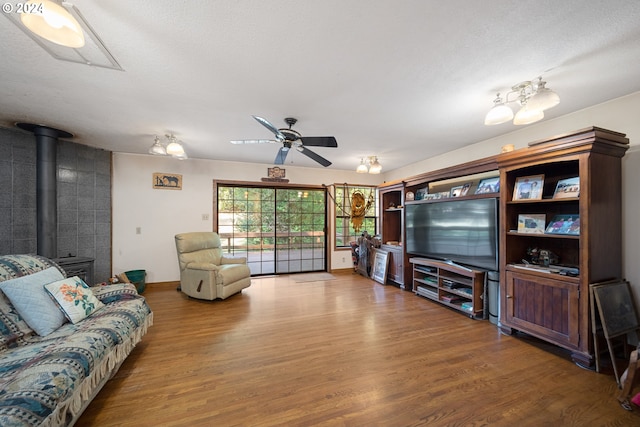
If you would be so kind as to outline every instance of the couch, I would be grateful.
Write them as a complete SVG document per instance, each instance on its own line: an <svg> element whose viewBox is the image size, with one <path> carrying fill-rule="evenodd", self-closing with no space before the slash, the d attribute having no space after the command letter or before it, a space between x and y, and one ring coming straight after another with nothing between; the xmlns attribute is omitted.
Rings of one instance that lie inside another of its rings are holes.
<svg viewBox="0 0 640 427"><path fill-rule="evenodd" d="M209 300L224 299L240 292L251 285L251 273L249 268L246 264L246 258L240 257L225 257L222 253L220 238L216 232L191 232L174 235L180 271L180 288L184 293L193 298Z"/></svg>
<svg viewBox="0 0 640 427"><path fill-rule="evenodd" d="M63 269L51 260L37 255L0 255L0 426L72 426L106 381L114 375L122 363L152 324L152 313L144 298L138 294L134 285L127 283L89 287L76 277L67 278Z"/></svg>

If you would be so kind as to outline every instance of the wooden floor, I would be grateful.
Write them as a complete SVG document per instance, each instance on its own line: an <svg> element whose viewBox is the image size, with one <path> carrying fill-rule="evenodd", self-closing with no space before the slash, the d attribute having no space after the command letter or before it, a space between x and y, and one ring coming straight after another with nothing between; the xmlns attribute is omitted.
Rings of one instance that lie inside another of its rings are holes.
<svg viewBox="0 0 640 427"><path fill-rule="evenodd" d="M502 335L489 321L479 321L398 288L385 286L349 272L336 275L336 280L296 283L293 275L255 279L251 287L225 301L207 302L190 299L170 285L148 285L145 295L154 312L154 325L122 366L115 378L108 382L75 425L81 426L422 426L640 426L640 409L627 413L616 401L618 390L613 376L581 369L555 347L540 344L526 336L515 337Z"/></svg>

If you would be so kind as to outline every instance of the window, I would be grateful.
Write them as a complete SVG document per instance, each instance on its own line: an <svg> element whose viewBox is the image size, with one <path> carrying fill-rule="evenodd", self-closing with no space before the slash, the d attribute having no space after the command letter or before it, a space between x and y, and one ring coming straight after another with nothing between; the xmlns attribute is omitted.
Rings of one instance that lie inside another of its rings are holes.
<svg viewBox="0 0 640 427"><path fill-rule="evenodd" d="M377 234L377 212L378 196L375 186L350 186L346 184L334 184L335 192L335 244L336 248L350 248L350 241L354 241L365 231L373 236ZM357 216L358 210L365 216L360 216L362 220L361 224L358 228L358 221L352 222L352 210Z"/></svg>

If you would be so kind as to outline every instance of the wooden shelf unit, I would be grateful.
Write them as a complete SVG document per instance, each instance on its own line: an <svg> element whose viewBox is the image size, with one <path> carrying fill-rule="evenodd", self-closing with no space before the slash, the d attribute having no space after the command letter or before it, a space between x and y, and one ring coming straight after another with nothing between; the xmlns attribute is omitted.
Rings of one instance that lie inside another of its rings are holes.
<svg viewBox="0 0 640 427"><path fill-rule="evenodd" d="M589 128L577 132L530 144L528 147L498 156L501 184L500 207L500 268L503 291L500 298L500 322L502 331L509 334L518 330L548 341L571 351L575 362L589 367L593 362L592 336L589 319L589 283L621 278L622 237L621 224L621 159L628 148L628 139L622 134L597 128ZM547 225L555 215L580 215L580 235L540 234L517 233L518 216L523 214L545 214ZM579 276L573 277L542 271L533 271L517 267L527 255L528 248L548 249L560 258L556 264L579 269ZM512 200L516 178L532 175L544 175L542 200ZM578 198L552 199L558 180L579 176L580 194Z"/></svg>
<svg viewBox="0 0 640 427"><path fill-rule="evenodd" d="M403 183L397 183L380 189L379 188L380 210L380 225L381 245L380 249L389 252L389 260L387 276L387 280L399 286L400 288L405 289L405 272L407 269L405 265L405 256L403 247L404 239L404 187Z"/></svg>
<svg viewBox="0 0 640 427"><path fill-rule="evenodd" d="M413 292L417 294L464 313L473 318L480 319L485 318L484 288L485 282L485 272L471 269L461 266L431 259L412 257L410 261L413 273L412 288Z"/></svg>

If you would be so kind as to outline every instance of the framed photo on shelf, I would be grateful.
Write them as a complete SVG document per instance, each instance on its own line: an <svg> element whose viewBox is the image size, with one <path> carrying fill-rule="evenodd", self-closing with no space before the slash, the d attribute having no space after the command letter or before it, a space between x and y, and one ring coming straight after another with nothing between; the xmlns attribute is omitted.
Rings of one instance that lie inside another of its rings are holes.
<svg viewBox="0 0 640 427"><path fill-rule="evenodd" d="M376 250L372 265L371 276L374 280L384 285L386 282L387 272L389 259L388 252L380 250Z"/></svg>
<svg viewBox="0 0 640 427"><path fill-rule="evenodd" d="M564 179L558 181L553 197L553 199L571 198L575 198L579 197L580 190L580 186L579 177L574 177L572 178Z"/></svg>
<svg viewBox="0 0 640 427"><path fill-rule="evenodd" d="M425 196L428 194L428 188L422 188L417 190L416 190L414 198L414 200L422 200L426 198Z"/></svg>
<svg viewBox="0 0 640 427"><path fill-rule="evenodd" d="M500 189L500 181L499 183L500 177L491 177L493 178L488 178L480 180L477 188L475 194L497 193Z"/></svg>
<svg viewBox="0 0 640 427"><path fill-rule="evenodd" d="M518 177L516 180L512 200L542 200L542 192L544 180L544 175L532 175L530 176Z"/></svg>
<svg viewBox="0 0 640 427"><path fill-rule="evenodd" d="M463 184L462 188L460 192L460 196L464 196L468 195L470 189L472 185L472 182L467 183Z"/></svg>
<svg viewBox="0 0 640 427"><path fill-rule="evenodd" d="M452 187L450 191L450 197L459 197L461 194L463 187L464 186L455 186L457 187Z"/></svg>
<svg viewBox="0 0 640 427"><path fill-rule="evenodd" d="M537 234L544 234L546 225L546 214L519 214L518 217L518 227L517 229L518 233Z"/></svg>
<svg viewBox="0 0 640 427"><path fill-rule="evenodd" d="M580 234L580 222L578 213L574 215L566 214L553 216L553 218L546 228L545 233L550 234L578 235Z"/></svg>

